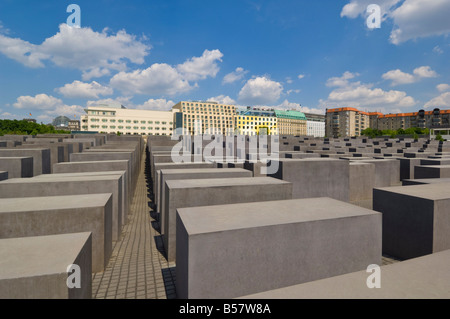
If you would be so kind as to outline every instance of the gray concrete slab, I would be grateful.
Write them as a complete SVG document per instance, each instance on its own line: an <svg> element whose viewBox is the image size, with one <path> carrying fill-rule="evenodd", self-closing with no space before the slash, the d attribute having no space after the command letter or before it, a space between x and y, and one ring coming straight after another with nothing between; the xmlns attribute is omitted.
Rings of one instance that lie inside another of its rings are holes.
<svg viewBox="0 0 450 319"><path fill-rule="evenodd" d="M361 162L371 163L375 164L375 187L385 187L392 186L401 185L400 178L400 163L397 159L393 158L394 159L384 159L364 160Z"/></svg>
<svg viewBox="0 0 450 319"><path fill-rule="evenodd" d="M92 252L91 248L92 242L91 233L78 233L44 236L4 239L0 239L0 299L90 299L92 295ZM68 271L69 265L79 265L80 274L80 288L68 288L67 281L72 272Z"/></svg>
<svg viewBox="0 0 450 319"><path fill-rule="evenodd" d="M0 157L0 170L9 172L8 173L9 178L20 178L33 177L33 157Z"/></svg>
<svg viewBox="0 0 450 319"><path fill-rule="evenodd" d="M349 161L329 158L312 158L310 159L282 159L278 160L278 164L273 161L274 168L278 166L278 171L274 174L268 175L276 178L291 182L293 183L293 198L331 197L338 200L349 201Z"/></svg>
<svg viewBox="0 0 450 319"><path fill-rule="evenodd" d="M176 270L178 298L211 298L215 299L232 298L268 290L339 275L365 269L367 265L381 263L381 214L373 211L328 198L303 199L274 201L207 207L179 208L177 220L177 261Z"/></svg>
<svg viewBox="0 0 450 319"><path fill-rule="evenodd" d="M124 169L123 171L98 171L90 172L68 173L58 173L42 175L34 177L37 179L52 180L60 179L58 180L63 180L70 177L81 177L104 176L121 176L122 199L121 201L122 205L121 209L122 215L121 214L122 225L126 222L128 216L129 210L129 206L132 199L130 196L130 186L127 179L127 173Z"/></svg>
<svg viewBox="0 0 450 319"><path fill-rule="evenodd" d="M122 203L123 199L122 190L122 176L118 175L105 175L103 176L91 176L50 178L46 179L42 178L14 179L10 179L0 182L0 198L13 198L34 197L47 196L92 194L107 193L113 193L113 242L119 238L122 227Z"/></svg>
<svg viewBox="0 0 450 319"><path fill-rule="evenodd" d="M450 165L419 165L414 167L414 177L417 179L438 178L450 178Z"/></svg>
<svg viewBox="0 0 450 319"><path fill-rule="evenodd" d="M252 173L248 170L236 168L189 168L187 169L163 169L159 171L160 181L159 190L165 190L165 185L166 181L171 180L181 180L206 179L228 178L247 177L252 177ZM157 206L157 211L160 213L164 211L165 197L165 192L161 191L154 196L157 198L156 204ZM161 229L161 234L164 234L164 215L162 214L160 219Z"/></svg>
<svg viewBox="0 0 450 319"><path fill-rule="evenodd" d="M167 254L167 258L170 262L175 260L176 246L176 209L183 207L187 207L249 202L292 199L292 183L268 177L246 177L244 178L230 178L208 179L182 180L168 180L165 184L166 189L165 192L164 222L164 234L163 239Z"/></svg>
<svg viewBox="0 0 450 319"><path fill-rule="evenodd" d="M51 174L51 162L50 149L43 148L29 149L21 149L15 148L13 149L0 149L0 157L33 157L33 172L34 176L45 174Z"/></svg>
<svg viewBox="0 0 450 319"><path fill-rule="evenodd" d="M0 239L9 238L40 236L69 233L92 232L92 272L98 272L103 271L107 265L112 252L112 194L87 194L86 195L52 196L17 198L0 198Z"/></svg>
<svg viewBox="0 0 450 319"><path fill-rule="evenodd" d="M373 210L383 213L383 253L402 259L407 259L414 258L444 250L450 249L450 215L448 209L450 202L450 194L448 191L450 184L446 183L435 183L431 184L419 185L405 187L405 186L381 188L375 188L373 195Z"/></svg>
<svg viewBox="0 0 450 319"><path fill-rule="evenodd" d="M448 268L450 261L450 250L441 252L393 264L380 267L381 279L381 288L368 288L367 281L372 273L365 271L361 271L306 283L267 291L260 293L242 296L239 298L246 299L393 299L450 299L450 275Z"/></svg>

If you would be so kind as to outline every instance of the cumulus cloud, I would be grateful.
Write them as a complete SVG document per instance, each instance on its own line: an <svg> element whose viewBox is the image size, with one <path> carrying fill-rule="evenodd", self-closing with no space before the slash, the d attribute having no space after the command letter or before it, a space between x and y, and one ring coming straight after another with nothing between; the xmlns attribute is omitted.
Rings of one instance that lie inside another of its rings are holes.
<svg viewBox="0 0 450 319"><path fill-rule="evenodd" d="M407 84L414 83L418 81L423 78L429 78L436 77L439 75L428 66L422 66L413 70L413 74L406 73L398 69L389 71L383 74L382 78L386 80L392 80L391 85L394 86L403 84Z"/></svg>
<svg viewBox="0 0 450 319"><path fill-rule="evenodd" d="M349 80L350 80L360 75L358 73L354 73L347 71L345 72L344 72L342 76L338 77L333 77L328 79L326 83L326 86L331 87L340 87L349 85Z"/></svg>
<svg viewBox="0 0 450 319"><path fill-rule="evenodd" d="M120 72L110 79L110 84L113 88L117 88L123 92L128 93L155 95L174 95L178 93L187 92L193 88L189 83L176 69L169 65L164 63L161 64L157 63L146 69L142 70L139 69L131 72Z"/></svg>
<svg viewBox="0 0 450 319"><path fill-rule="evenodd" d="M69 84L66 84L62 87L55 90L67 98L85 98L98 99L100 95L109 95L113 94L113 89L102 85L95 81L90 83L86 83L79 81L75 81Z"/></svg>
<svg viewBox="0 0 450 319"><path fill-rule="evenodd" d="M305 107L298 103L292 102L287 101L289 100L284 100L283 103L282 103L274 107L277 108L292 110L297 110L304 113L323 114L326 112L322 109Z"/></svg>
<svg viewBox="0 0 450 319"><path fill-rule="evenodd" d="M138 105L133 108L138 109L147 110L168 111L172 109L172 108L176 103L175 104L172 100L160 99L150 99L148 100L142 104Z"/></svg>
<svg viewBox="0 0 450 319"><path fill-rule="evenodd" d="M409 40L426 37L443 35L450 33L450 20L447 18L450 14L450 1L446 0L435 0L431 1L427 0L380 0L375 3L381 6L382 20L392 19L394 27L390 35L390 42L397 45ZM352 0L344 6L341 12L341 17L354 18L361 16L365 17L367 6L374 2L371 0Z"/></svg>
<svg viewBox="0 0 450 319"><path fill-rule="evenodd" d="M428 109L428 108L443 107L450 107L450 92L446 92L432 99L425 104L424 107Z"/></svg>
<svg viewBox="0 0 450 319"><path fill-rule="evenodd" d="M209 98L207 101L216 102L220 104L231 105L235 105L236 103L236 101L228 96L223 95L219 95L219 96Z"/></svg>
<svg viewBox="0 0 450 319"><path fill-rule="evenodd" d="M190 81L204 80L208 77L215 77L220 69L218 65L217 66L217 61L222 61L223 54L217 49L215 50L205 50L201 57L194 57L177 66L178 73L179 72L185 80Z"/></svg>
<svg viewBox="0 0 450 319"><path fill-rule="evenodd" d="M127 94L165 95L171 96L192 90L198 84L191 84L190 81L204 80L208 77L215 77L219 69L216 61L221 61L222 53L218 50L205 50L201 57L194 57L175 67L164 63L156 63L143 70L140 69L129 72L122 71L113 76L110 81L111 87L116 88Z"/></svg>
<svg viewBox="0 0 450 319"><path fill-rule="evenodd" d="M358 81L352 82L348 80L355 77L355 74L347 72L340 77L331 78L326 82L334 85L327 85L330 86L335 87L326 100L320 100L318 104L322 107L338 107L343 106L373 108L379 109L385 107L389 108L396 107L408 107L413 106L417 103L412 97L407 95L406 92L393 90L386 91L379 88L373 88L373 84L364 84Z"/></svg>
<svg viewBox="0 0 450 319"><path fill-rule="evenodd" d="M450 91L450 85L448 84L443 83L436 86L436 87L439 92L445 92Z"/></svg>
<svg viewBox="0 0 450 319"><path fill-rule="evenodd" d="M33 68L39 68L45 66L44 62L51 61L55 66L66 68L77 69L83 71L83 80L87 80L92 77L96 77L109 74L111 70L120 71L126 70L128 61L139 65L144 63L144 59L149 53L151 47L149 45L137 40L136 36L128 34L123 29L115 34L109 34L105 28L102 32L97 32L88 27L80 28L75 28L65 24L61 24L57 33L53 36L46 39L40 44L33 44L27 41L17 38L13 38L0 34L0 52L12 59L26 66Z"/></svg>
<svg viewBox="0 0 450 319"><path fill-rule="evenodd" d="M238 96L238 100L243 103L247 104L262 105L275 103L280 97L283 90L283 86L278 82L271 80L265 76L256 77L247 81L246 83L240 91Z"/></svg>
<svg viewBox="0 0 450 319"><path fill-rule="evenodd" d="M22 96L18 97L16 102L13 105L15 108L25 110L28 112L38 111L43 113L40 114L40 119L44 119L53 118L57 116L62 115L72 118L76 117L79 118L80 116L85 114L84 108L78 105L66 105L62 100L46 94L38 94L34 96Z"/></svg>
<svg viewBox="0 0 450 319"><path fill-rule="evenodd" d="M222 83L224 84L228 84L233 83L242 79L248 72L248 71L243 69L242 67L238 67L232 72L224 76Z"/></svg>
<svg viewBox="0 0 450 319"><path fill-rule="evenodd" d="M298 77L298 79L302 79L306 76L303 74L299 74Z"/></svg>

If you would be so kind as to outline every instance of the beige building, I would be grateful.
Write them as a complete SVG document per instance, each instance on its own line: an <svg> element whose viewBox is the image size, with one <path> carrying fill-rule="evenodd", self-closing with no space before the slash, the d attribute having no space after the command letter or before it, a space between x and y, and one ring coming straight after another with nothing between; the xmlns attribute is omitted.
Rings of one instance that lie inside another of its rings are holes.
<svg viewBox="0 0 450 319"><path fill-rule="evenodd" d="M235 118L236 110L234 105L221 104L214 102L190 101L181 101L171 108L175 114L175 128L183 128L191 134L198 133L202 134L206 132L213 134L234 134L235 128Z"/></svg>
<svg viewBox="0 0 450 319"><path fill-rule="evenodd" d="M164 111L144 110L128 109L121 105L102 105L92 106L85 109L86 115L81 117L81 131L92 131L110 133L119 133L129 135L164 135L171 136L173 131L174 115L173 111Z"/></svg>
<svg viewBox="0 0 450 319"><path fill-rule="evenodd" d="M307 119L304 113L298 111L292 110L275 110L275 115L277 119L277 124L278 134L281 135L307 136Z"/></svg>
<svg viewBox="0 0 450 319"><path fill-rule="evenodd" d="M326 113L326 124L325 128L327 137L347 137L360 136L362 131L370 126L370 113L360 111L355 108L345 107L343 108L328 109Z"/></svg>

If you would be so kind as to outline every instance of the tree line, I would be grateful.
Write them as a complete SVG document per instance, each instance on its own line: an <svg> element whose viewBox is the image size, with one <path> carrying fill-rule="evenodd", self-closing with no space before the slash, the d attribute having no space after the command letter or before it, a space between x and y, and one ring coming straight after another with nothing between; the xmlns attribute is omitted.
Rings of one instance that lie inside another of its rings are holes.
<svg viewBox="0 0 450 319"><path fill-rule="evenodd" d="M6 120L0 120L0 136L7 135L26 135L49 134L65 134L70 133L70 131L62 130L57 130L53 125L40 124L24 120L10 120L4 119Z"/></svg>

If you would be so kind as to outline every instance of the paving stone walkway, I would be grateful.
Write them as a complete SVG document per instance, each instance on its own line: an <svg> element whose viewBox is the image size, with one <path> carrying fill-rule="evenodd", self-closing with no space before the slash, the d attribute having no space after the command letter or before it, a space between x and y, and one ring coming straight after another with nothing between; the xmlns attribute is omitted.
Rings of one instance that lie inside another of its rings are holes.
<svg viewBox="0 0 450 319"><path fill-rule="evenodd" d="M146 157L144 153L135 192L127 222L124 226L120 239L114 243L112 255L105 271L93 274L92 283L92 299L176 299L175 282L175 270L174 265L168 263L164 255L164 250L155 215L151 208L151 200L149 194L150 181L146 169Z"/></svg>

